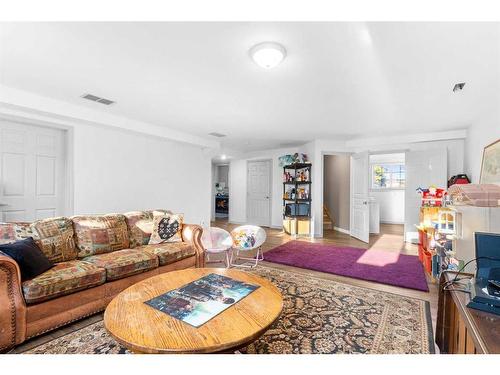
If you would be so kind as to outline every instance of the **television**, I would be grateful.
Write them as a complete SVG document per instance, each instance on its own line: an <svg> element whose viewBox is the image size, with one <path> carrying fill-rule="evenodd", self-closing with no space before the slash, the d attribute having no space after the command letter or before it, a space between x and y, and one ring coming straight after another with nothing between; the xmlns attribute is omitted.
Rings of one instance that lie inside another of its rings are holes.
<svg viewBox="0 0 500 375"><path fill-rule="evenodd" d="M475 252L477 268L476 273L476 278L485 279L500 280L500 233L474 232L475 240Z"/></svg>

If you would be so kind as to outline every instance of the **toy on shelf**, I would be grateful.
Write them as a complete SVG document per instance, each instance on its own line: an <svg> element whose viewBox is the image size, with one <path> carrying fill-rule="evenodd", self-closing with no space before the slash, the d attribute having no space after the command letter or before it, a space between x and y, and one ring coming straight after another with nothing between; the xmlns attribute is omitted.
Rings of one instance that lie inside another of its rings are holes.
<svg viewBox="0 0 500 375"><path fill-rule="evenodd" d="M447 196L446 192L442 189L438 189L433 186L428 189L418 189L422 194L422 206L420 209L420 224L418 225L419 237L419 245L418 250L419 258L431 280L436 283L441 274L444 270L454 270L460 262L455 257L455 253L453 250L453 241L456 236L456 212L447 207L442 207L443 203L443 198Z"/></svg>
<svg viewBox="0 0 500 375"><path fill-rule="evenodd" d="M288 171L283 174L283 182L294 182L295 180L295 176L294 176L289 172Z"/></svg>
<svg viewBox="0 0 500 375"><path fill-rule="evenodd" d="M417 193L422 194L422 200L421 207L441 207L443 202L443 198L444 198L446 194L446 190L441 188L437 188L437 187L433 185L426 189L420 187L416 189Z"/></svg>
<svg viewBox="0 0 500 375"><path fill-rule="evenodd" d="M280 167L282 167L288 165L300 163L307 163L308 159L307 154L298 153L294 153L296 154L290 155L290 154L279 157L279 163Z"/></svg>
<svg viewBox="0 0 500 375"><path fill-rule="evenodd" d="M458 175L452 176L448 181L447 186L448 188L453 185L458 184L470 184L471 182L469 178L466 174L460 174Z"/></svg>
<svg viewBox="0 0 500 375"><path fill-rule="evenodd" d="M455 234L455 232L456 212L446 209L442 210L440 210L439 209L437 222L438 228L437 228L440 233L447 234Z"/></svg>

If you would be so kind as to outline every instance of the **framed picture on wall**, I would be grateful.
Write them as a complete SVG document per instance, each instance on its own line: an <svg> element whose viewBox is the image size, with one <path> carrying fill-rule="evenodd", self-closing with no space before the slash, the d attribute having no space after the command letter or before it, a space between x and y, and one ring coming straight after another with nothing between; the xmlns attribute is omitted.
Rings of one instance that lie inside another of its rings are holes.
<svg viewBox="0 0 500 375"><path fill-rule="evenodd" d="M480 183L483 184L500 184L500 139L484 148L481 168Z"/></svg>

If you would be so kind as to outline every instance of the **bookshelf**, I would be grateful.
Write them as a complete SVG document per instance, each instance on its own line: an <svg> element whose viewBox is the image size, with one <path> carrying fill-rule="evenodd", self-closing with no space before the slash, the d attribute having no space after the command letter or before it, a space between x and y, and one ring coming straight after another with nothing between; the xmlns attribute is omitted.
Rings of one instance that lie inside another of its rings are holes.
<svg viewBox="0 0 500 375"><path fill-rule="evenodd" d="M285 232L292 235L299 236L303 235L310 236L311 208L311 187L312 183L311 172L311 163L295 163L283 167L283 227Z"/></svg>

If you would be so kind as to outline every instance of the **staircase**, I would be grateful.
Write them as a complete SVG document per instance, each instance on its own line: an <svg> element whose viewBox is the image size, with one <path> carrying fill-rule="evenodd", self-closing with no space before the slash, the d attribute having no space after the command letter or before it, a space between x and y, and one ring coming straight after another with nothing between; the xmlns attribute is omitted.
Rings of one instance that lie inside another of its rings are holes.
<svg viewBox="0 0 500 375"><path fill-rule="evenodd" d="M326 205L323 205L323 230L333 230L334 228L334 222Z"/></svg>

